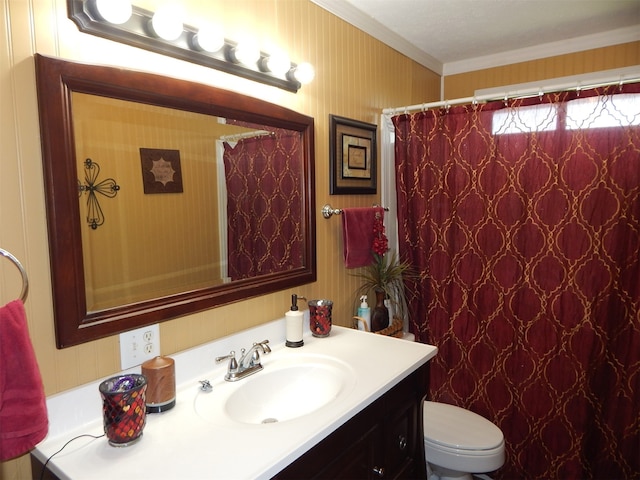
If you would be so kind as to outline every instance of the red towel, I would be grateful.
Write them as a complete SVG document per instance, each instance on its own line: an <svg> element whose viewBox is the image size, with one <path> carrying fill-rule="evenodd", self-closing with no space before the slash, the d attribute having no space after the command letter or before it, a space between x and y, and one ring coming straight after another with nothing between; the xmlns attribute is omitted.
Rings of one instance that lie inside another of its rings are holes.
<svg viewBox="0 0 640 480"><path fill-rule="evenodd" d="M4 461L26 453L44 438L48 431L48 419L43 384L28 332L25 310L21 300L15 300L0 308L0 461Z"/></svg>
<svg viewBox="0 0 640 480"><path fill-rule="evenodd" d="M376 212L383 216L384 212L383 207L366 207L364 208L347 208L342 210L343 244L344 256L344 260L346 268L354 268L367 266L371 264L373 260L373 255L372 246L374 238L374 224Z"/></svg>

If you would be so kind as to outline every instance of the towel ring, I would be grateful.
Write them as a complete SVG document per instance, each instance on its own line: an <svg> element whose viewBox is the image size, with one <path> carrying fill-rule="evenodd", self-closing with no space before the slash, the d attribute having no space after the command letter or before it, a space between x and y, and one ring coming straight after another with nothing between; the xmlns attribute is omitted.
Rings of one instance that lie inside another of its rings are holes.
<svg viewBox="0 0 640 480"><path fill-rule="evenodd" d="M21 274L22 278L22 291L20 295L20 300L24 303L26 300L28 293L29 286L27 274L25 270L22 265L16 257L9 252L1 248L0 249L0 255L4 256L13 262L19 270Z"/></svg>

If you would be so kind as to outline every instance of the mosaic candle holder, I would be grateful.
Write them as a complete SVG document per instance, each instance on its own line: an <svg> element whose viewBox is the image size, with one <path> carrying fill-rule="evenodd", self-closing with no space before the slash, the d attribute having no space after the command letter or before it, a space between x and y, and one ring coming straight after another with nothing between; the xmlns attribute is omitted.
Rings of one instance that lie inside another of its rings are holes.
<svg viewBox="0 0 640 480"><path fill-rule="evenodd" d="M332 308L333 302L329 300L310 300L308 304L310 312L310 329L313 336L318 337L326 337L330 334L332 323Z"/></svg>
<svg viewBox="0 0 640 480"><path fill-rule="evenodd" d="M131 445L140 439L146 422L146 398L147 380L145 376L137 374L130 374L113 377L102 382L99 386L102 402L104 431L111 446L123 447Z"/></svg>

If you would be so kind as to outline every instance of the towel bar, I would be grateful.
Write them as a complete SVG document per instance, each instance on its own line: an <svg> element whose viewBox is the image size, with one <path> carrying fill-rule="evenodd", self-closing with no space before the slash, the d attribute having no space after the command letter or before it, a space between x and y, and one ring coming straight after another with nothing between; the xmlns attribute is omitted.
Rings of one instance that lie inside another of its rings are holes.
<svg viewBox="0 0 640 480"><path fill-rule="evenodd" d="M0 249L0 255L4 256L13 262L19 270L21 274L22 278L22 291L20 296L20 300L24 303L27 297L28 293L28 289L29 287L27 274L25 270L22 265L16 257L9 252L1 248Z"/></svg>
<svg viewBox="0 0 640 480"><path fill-rule="evenodd" d="M344 211L341 209L333 209L329 204L325 204L322 208L321 212L324 218L327 219L331 217L333 215L338 215L342 213ZM389 208L385 207L382 207L384 211L389 211ZM377 207L377 205L373 205L373 207Z"/></svg>

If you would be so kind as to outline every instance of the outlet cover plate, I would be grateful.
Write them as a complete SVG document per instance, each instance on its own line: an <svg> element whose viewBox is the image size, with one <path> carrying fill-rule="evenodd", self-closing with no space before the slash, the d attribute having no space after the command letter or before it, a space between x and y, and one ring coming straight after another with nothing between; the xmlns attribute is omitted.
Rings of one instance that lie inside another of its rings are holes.
<svg viewBox="0 0 640 480"><path fill-rule="evenodd" d="M120 343L121 365L122 371L127 369L140 365L146 361L160 355L160 342L159 323L129 331L120 334Z"/></svg>

